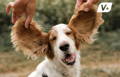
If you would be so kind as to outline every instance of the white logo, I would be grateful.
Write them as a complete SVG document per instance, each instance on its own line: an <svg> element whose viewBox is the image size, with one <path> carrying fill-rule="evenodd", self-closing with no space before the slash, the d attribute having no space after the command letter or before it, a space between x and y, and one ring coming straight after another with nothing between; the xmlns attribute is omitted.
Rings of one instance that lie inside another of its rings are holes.
<svg viewBox="0 0 120 77"><path fill-rule="evenodd" d="M99 4L97 12L110 12L112 7L112 2L103 2Z"/></svg>

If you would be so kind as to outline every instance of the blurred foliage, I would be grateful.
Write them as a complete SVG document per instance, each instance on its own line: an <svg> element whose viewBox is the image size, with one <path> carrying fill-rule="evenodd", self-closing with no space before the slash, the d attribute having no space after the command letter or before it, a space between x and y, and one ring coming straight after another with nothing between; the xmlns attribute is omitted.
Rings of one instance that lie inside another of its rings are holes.
<svg viewBox="0 0 120 77"><path fill-rule="evenodd" d="M44 26L46 31L48 31L51 27L52 26L53 26L59 23L65 23L67 24L69 20L73 13L75 4L75 0L37 0L37 6L36 4L37 9L36 10L36 14L35 18L38 22L40 24ZM11 45L10 40L10 29L11 25L10 21L11 16L7 16L5 12L5 7L8 2L13 1L15 0L0 0L0 50L5 50L8 46L8 50ZM110 31L114 31L118 29L120 29L119 23L120 25L120 1L118 0L112 0L113 4L113 7L111 12L109 13L104 13L103 16L104 20L105 18L105 23L103 25L100 29L101 33L107 32ZM101 2L108 1L112 1L110 0L101 0ZM103 36L105 35L100 35ZM103 38L104 40L104 37Z"/></svg>
<svg viewBox="0 0 120 77"><path fill-rule="evenodd" d="M102 26L102 31L110 31L120 29L120 25L119 27L120 21L120 5L119 7L120 3L120 0L101 0L104 1L108 1L109 3L109 1L113 3L112 9L111 12L107 13L105 13L104 12L103 17L105 21L104 26Z"/></svg>
<svg viewBox="0 0 120 77"><path fill-rule="evenodd" d="M50 27L55 25L59 23L67 23L72 15L74 10L75 1L73 0L69 1L71 0L45 0L47 1L43 0L36 0L38 1L37 4L37 9L36 18L40 24L42 24L45 28L46 29L48 30Z"/></svg>

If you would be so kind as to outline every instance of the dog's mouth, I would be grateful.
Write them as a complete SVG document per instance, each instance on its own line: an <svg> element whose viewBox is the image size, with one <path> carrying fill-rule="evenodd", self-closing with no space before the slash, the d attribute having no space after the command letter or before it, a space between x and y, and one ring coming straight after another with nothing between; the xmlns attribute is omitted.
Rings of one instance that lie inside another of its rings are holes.
<svg viewBox="0 0 120 77"><path fill-rule="evenodd" d="M65 58L61 60L66 64L69 65L73 65L75 62L76 58L76 54L74 53L72 54L65 54Z"/></svg>

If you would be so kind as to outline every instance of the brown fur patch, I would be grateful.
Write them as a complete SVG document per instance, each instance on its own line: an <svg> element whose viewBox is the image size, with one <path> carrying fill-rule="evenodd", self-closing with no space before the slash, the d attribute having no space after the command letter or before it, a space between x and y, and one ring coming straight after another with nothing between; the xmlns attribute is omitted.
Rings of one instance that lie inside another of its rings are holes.
<svg viewBox="0 0 120 77"><path fill-rule="evenodd" d="M97 13L95 4L91 9L92 10L90 10L87 12L86 12L83 10L84 8L85 3L84 3L79 7L81 8L77 8L75 11L75 13L70 20L68 26L74 31L76 42L77 48L80 48L80 44L83 43L89 43L93 41L92 36L97 33L97 31L99 27L104 21L102 18L102 14L101 13Z"/></svg>
<svg viewBox="0 0 120 77"><path fill-rule="evenodd" d="M11 37L12 43L13 43L15 48L18 50L20 50L24 52L24 54L27 54L29 56L42 56L46 55L50 58L53 58L54 57L53 54L50 49L48 37L49 37L48 34L49 33L42 32L42 31L39 27L37 23L34 21L31 22L30 26L31 27L26 29L24 25L25 18L24 20L24 18L20 18L15 24L12 28Z"/></svg>

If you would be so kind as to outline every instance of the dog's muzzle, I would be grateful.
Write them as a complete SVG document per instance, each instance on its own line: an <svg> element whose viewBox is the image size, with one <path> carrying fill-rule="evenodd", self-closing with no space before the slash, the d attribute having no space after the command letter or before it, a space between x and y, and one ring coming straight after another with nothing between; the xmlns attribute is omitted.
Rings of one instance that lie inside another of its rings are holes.
<svg viewBox="0 0 120 77"><path fill-rule="evenodd" d="M75 62L76 58L76 54L74 53L70 54L65 54L65 56L62 60L65 64L69 65L73 65Z"/></svg>

